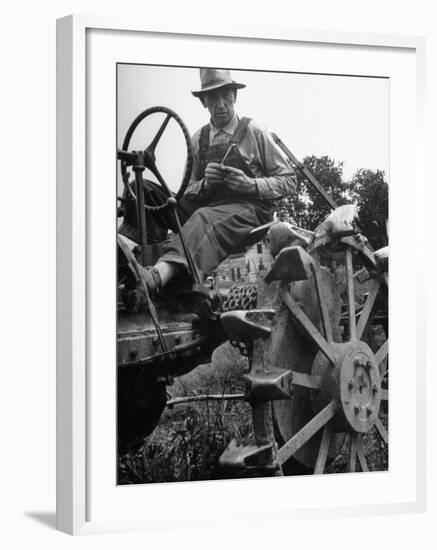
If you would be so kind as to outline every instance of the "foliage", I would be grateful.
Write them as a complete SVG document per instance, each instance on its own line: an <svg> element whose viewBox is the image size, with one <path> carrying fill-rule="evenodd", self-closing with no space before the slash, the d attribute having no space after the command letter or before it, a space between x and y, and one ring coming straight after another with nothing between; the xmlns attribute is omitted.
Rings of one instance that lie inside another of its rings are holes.
<svg viewBox="0 0 437 550"><path fill-rule="evenodd" d="M375 249L377 249L387 245L386 223L388 219L388 186L384 178L384 172L377 170L376 172L366 169L360 169L355 173L350 184L350 191L352 200L357 204L359 213L361 230Z"/></svg>
<svg viewBox="0 0 437 550"><path fill-rule="evenodd" d="M242 477L241 473L226 472L218 466L219 458L231 440L243 441L253 437L253 432L250 406L246 402L221 400L179 405L171 410L167 410L154 432L148 437L137 453L129 452L118 456L118 483L122 484L223 479ZM181 395L241 393L244 389L242 374L247 368L247 361L236 350L227 344L216 350L215 365L200 366L196 370L177 381L176 394Z"/></svg>
<svg viewBox="0 0 437 550"><path fill-rule="evenodd" d="M313 230L319 225L330 211L330 207L326 205L325 201L307 180L301 172L297 170L297 188L294 197L284 199L279 202L277 210L278 216L281 220L290 221L303 228ZM332 159L327 156L317 157L313 155L304 158L303 163L310 171L324 188L334 199L339 205L347 203L347 185L342 178L343 162L337 163Z"/></svg>
<svg viewBox="0 0 437 550"><path fill-rule="evenodd" d="M359 214L361 231L369 240L372 246L376 249L387 245L386 224L388 217L388 187L383 172L379 170L359 169L349 182L343 180L343 163L335 161L327 156L317 157L313 155L304 158L303 163L311 172L338 205L353 203L357 205ZM293 223L303 228L313 230L321 223L331 210L325 201L298 170L297 172L297 193L292 197L283 199L276 204L276 209L279 219Z"/></svg>

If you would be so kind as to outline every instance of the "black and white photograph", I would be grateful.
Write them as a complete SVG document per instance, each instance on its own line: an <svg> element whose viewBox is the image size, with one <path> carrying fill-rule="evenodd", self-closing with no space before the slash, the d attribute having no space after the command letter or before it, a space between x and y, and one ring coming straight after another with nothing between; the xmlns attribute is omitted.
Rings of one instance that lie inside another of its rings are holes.
<svg viewBox="0 0 437 550"><path fill-rule="evenodd" d="M118 548L123 545L164 550L280 549L291 546L308 550L432 548L437 520L434 464L437 460L434 338L437 328L435 280L435 145L437 141L437 39L434 3L421 1L405 8L392 0L358 3L334 0L205 3L197 0L50 2L16 1L3 12L3 242L3 364L2 547L8 549Z"/></svg>
<svg viewBox="0 0 437 550"><path fill-rule="evenodd" d="M361 472L389 471L388 269L389 221L389 79L381 77L247 70L242 67L187 67L117 63L116 189L112 189L117 216L117 278L116 301L117 339L117 481L119 485Z"/></svg>

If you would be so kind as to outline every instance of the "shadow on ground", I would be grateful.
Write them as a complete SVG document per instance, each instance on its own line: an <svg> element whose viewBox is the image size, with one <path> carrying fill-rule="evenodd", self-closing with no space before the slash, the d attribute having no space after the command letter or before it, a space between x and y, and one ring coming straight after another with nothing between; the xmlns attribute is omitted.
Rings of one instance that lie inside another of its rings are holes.
<svg viewBox="0 0 437 550"><path fill-rule="evenodd" d="M56 529L56 512L25 512L25 516L38 522L52 529Z"/></svg>

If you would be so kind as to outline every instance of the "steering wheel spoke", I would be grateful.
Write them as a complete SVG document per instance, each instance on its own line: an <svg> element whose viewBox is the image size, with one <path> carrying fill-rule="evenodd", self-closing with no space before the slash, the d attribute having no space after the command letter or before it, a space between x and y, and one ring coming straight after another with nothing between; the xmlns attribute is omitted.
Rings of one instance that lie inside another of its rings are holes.
<svg viewBox="0 0 437 550"><path fill-rule="evenodd" d="M169 197L173 195L171 191L168 187L167 184L158 169L155 163L154 162L149 165L149 167L150 171L154 174L160 184L164 189L168 195Z"/></svg>
<svg viewBox="0 0 437 550"><path fill-rule="evenodd" d="M155 157L155 150L158 143L171 118L172 118L171 114L167 114L166 118L165 119L161 125L158 131L152 141L146 149L146 151L152 155L154 159Z"/></svg>

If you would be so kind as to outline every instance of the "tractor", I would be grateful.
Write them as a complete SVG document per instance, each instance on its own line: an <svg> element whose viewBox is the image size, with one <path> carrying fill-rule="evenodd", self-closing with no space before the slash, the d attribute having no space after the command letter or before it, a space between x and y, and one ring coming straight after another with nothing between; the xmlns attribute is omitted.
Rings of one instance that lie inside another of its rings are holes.
<svg viewBox="0 0 437 550"><path fill-rule="evenodd" d="M118 433L119 449L126 449L142 440L154 430L167 403L167 387L174 379L210 361L214 350L227 341L237 342L249 357L249 371L244 375L245 389L244 398L252 408L254 439L249 442L230 441L218 462L223 468L266 475L285 475L293 473L293 465L300 464L311 472L322 474L340 452L346 455L346 471L369 470L362 441L373 429L388 448L388 427L380 420L380 411L388 411L388 330L387 315L388 283L388 247L375 252L359 230L355 206L347 205L338 207L314 177L274 134L275 140L295 169L300 170L331 207L332 212L314 232L283 222L274 221L251 231L244 242L246 248L267 237L274 260L270 270L256 285L239 285L224 296L199 279L187 243L182 241L191 277L169 284L158 300L152 299L132 257L144 265L154 265L163 243L151 242L146 230L146 219L152 212L173 216L176 227L180 228L176 207L189 182L192 165L192 153L189 132L180 117L167 107L153 107L144 111L133 121L117 154L124 186L118 210L122 222L118 236L118 302L117 331ZM179 126L186 148L186 163L182 182L177 192L173 192L159 171L155 150L170 121ZM155 115L164 118L156 134L145 150L130 151L130 141L137 127ZM149 170L165 192L166 199L160 202L146 192L143 176ZM133 236L130 244L123 236L129 209L136 215L128 217ZM383 333L374 333L375 317Z"/></svg>

